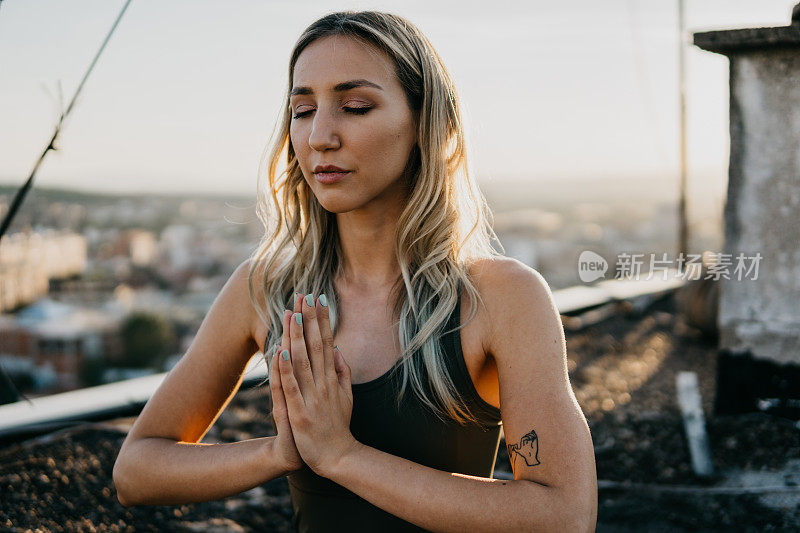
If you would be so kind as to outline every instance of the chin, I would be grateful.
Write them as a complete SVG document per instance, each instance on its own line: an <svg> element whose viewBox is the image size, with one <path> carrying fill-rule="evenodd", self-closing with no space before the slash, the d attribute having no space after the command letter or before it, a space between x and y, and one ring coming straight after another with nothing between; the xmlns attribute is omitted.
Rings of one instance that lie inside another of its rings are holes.
<svg viewBox="0 0 800 533"><path fill-rule="evenodd" d="M340 195L324 194L321 196L315 196L323 208L328 211L335 214L345 213L353 210L359 207L360 204L351 197L342 197L338 198L334 197Z"/></svg>

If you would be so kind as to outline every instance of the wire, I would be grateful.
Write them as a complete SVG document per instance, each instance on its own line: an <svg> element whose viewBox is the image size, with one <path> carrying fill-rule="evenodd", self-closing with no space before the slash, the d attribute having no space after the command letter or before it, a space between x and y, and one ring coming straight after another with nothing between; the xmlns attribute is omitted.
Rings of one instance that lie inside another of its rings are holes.
<svg viewBox="0 0 800 533"><path fill-rule="evenodd" d="M96 54L80 83L67 108L61 114L52 137L49 143L40 156L35 165L27 181L17 193L3 222L0 226L0 239L4 235L26 195L31 185L36 173L47 153L51 150L56 150L55 143L64 122L70 113L83 87L121 19L132 0L127 0L114 23Z"/></svg>
<svg viewBox="0 0 800 533"><path fill-rule="evenodd" d="M16 193L8 212L0 225L0 240L10 226L18 210L32 185L35 176L42 162L50 150L56 150L55 144L65 120L69 115L84 85L95 66L99 58L132 0L127 0L93 59L77 88L66 110L62 111L50 141L41 154L34 166L29 177L23 186ZM32 402L17 390L0 363L0 371L17 398L22 397L31 404Z"/></svg>

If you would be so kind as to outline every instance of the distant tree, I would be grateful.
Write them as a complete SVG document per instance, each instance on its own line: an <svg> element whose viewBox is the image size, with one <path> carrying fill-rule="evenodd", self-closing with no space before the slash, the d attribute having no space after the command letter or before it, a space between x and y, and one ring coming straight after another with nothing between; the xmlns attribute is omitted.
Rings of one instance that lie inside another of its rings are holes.
<svg viewBox="0 0 800 533"><path fill-rule="evenodd" d="M160 368L176 344L176 337L172 325L167 319L160 315L152 313L137 311L127 316L121 327L122 349L122 356L121 365L125 367L138 368Z"/></svg>
<svg viewBox="0 0 800 533"><path fill-rule="evenodd" d="M90 357L88 356L83 359L79 369L79 378L83 386L89 387L99 385L103 383L102 378L103 373L108 367L108 365L102 357Z"/></svg>
<svg viewBox="0 0 800 533"><path fill-rule="evenodd" d="M170 282L161 275L153 266L147 265L131 265L130 274L126 282L135 287L140 287L154 284L159 290L167 290L171 288Z"/></svg>

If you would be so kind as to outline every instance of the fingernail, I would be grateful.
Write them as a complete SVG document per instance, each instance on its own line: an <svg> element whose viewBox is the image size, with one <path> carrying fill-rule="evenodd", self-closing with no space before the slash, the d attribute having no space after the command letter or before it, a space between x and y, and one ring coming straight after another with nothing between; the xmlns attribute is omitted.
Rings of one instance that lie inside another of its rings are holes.
<svg viewBox="0 0 800 533"><path fill-rule="evenodd" d="M319 301L322 306L327 307L327 299L325 294L323 292L319 297Z"/></svg>
<svg viewBox="0 0 800 533"><path fill-rule="evenodd" d="M289 351L287 350L283 350L283 351L281 354L282 356L285 361L289 359Z"/></svg>
<svg viewBox="0 0 800 533"><path fill-rule="evenodd" d="M302 314L300 313L295 313L295 318L296 322L298 325L302 325Z"/></svg>
<svg viewBox="0 0 800 533"><path fill-rule="evenodd" d="M314 305L314 298L313 294L309 294L305 296L306 303L309 307L313 307Z"/></svg>

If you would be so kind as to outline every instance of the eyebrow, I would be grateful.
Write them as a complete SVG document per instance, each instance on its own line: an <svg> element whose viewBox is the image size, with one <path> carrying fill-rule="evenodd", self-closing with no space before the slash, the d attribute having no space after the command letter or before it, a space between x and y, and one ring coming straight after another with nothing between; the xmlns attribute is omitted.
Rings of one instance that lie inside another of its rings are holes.
<svg viewBox="0 0 800 533"><path fill-rule="evenodd" d="M337 84L333 87L333 91L337 92L341 92L360 87L369 87L376 88L380 90L384 90L381 86L366 79L354 79ZM314 94L312 88L305 86L299 86L292 89L289 96L302 95L307 95Z"/></svg>

